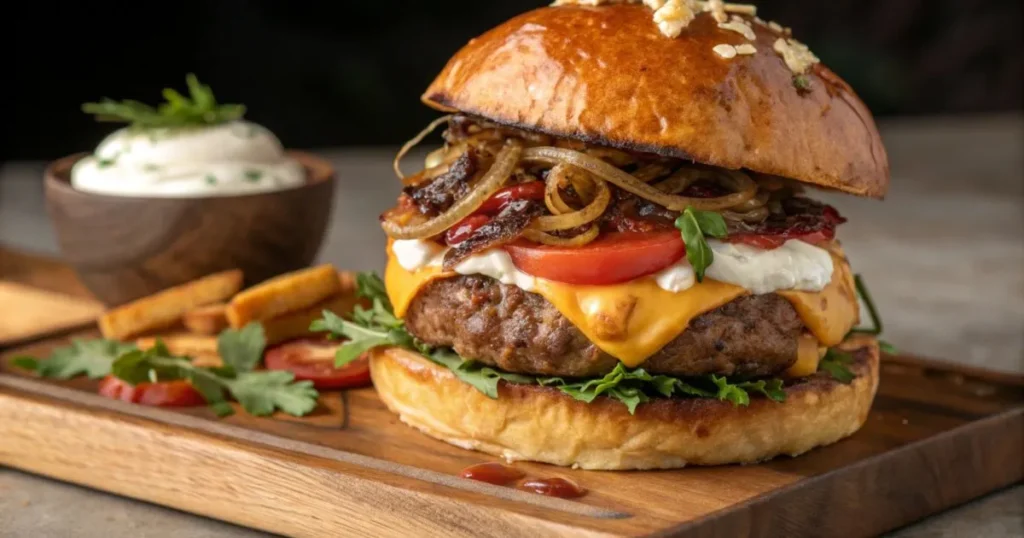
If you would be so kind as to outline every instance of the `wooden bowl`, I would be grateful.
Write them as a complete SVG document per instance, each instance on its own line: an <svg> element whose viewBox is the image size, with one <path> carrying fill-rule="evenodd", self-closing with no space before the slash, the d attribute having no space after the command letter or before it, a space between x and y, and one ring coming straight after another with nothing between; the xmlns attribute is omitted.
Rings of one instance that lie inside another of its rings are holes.
<svg viewBox="0 0 1024 538"><path fill-rule="evenodd" d="M70 168L86 154L71 155L53 162L45 171L45 192L47 207L64 259L73 267L84 284L97 298L110 306L118 305L217 271L240 267L244 272L247 286L277 275L307 266L313 262L322 244L333 203L334 171L327 161L306 153L289 152L289 156L302 162L309 178L304 185L291 189L264 193L202 198L125 197L77 191L70 184Z"/></svg>

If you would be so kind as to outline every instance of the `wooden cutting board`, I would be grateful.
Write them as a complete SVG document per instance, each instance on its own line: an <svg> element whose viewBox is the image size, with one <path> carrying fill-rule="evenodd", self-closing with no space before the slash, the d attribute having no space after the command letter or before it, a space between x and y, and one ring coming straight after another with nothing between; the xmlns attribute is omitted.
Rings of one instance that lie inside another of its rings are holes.
<svg viewBox="0 0 1024 538"><path fill-rule="evenodd" d="M39 337L81 327L94 322L105 308L101 303L89 297L71 270L62 264L41 257L19 254L0 248L0 346L7 346Z"/></svg>
<svg viewBox="0 0 1024 538"><path fill-rule="evenodd" d="M72 336L95 336L90 329L0 353L0 464L242 525L293 536L639 536L866 536L884 532L1024 479L1024 379L910 357L884 357L878 396L865 426L851 438L796 458L781 458L759 465L644 472L581 471L525 462L514 465L534 477L567 476L590 491L575 501L559 499L458 478L460 469L495 458L453 447L424 436L400 423L368 388L324 394L315 414L301 419L285 416L254 418L241 413L219 420L205 409L166 410L143 407L101 398L90 381L46 382L22 376L8 362L18 354L43 355Z"/></svg>

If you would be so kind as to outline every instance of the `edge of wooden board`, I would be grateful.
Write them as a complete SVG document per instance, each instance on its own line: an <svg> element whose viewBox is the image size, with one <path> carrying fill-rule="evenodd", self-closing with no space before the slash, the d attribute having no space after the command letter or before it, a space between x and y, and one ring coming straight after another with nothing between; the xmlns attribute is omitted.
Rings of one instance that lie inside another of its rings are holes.
<svg viewBox="0 0 1024 538"><path fill-rule="evenodd" d="M188 415L111 400L68 388L44 385L53 395L21 390L42 383L0 373L0 392L0 463L21 470L250 527L293 536L320 536L325 533L358 532L376 536L405 536L429 533L451 536L560 536L564 535L612 537L620 534L597 530L603 522L630 516L619 512L487 484L345 452ZM65 454L91 454L95 461L87 463ZM481 504L496 498L512 502L500 507ZM92 432L89 436L67 436L68 430ZM330 496L310 496L309 491L328 491ZM289 510L288 506L304 506L302 513ZM5 431L4 424L21 424ZM234 501L244 495L244 503Z"/></svg>
<svg viewBox="0 0 1024 538"><path fill-rule="evenodd" d="M1024 407L1018 407L857 462L848 466L803 480L698 520L685 523L649 536L698 538L733 536L765 537L770 536L819 536L822 530L842 525L844 536L873 536L907 525L931 515L1024 480Z"/></svg>

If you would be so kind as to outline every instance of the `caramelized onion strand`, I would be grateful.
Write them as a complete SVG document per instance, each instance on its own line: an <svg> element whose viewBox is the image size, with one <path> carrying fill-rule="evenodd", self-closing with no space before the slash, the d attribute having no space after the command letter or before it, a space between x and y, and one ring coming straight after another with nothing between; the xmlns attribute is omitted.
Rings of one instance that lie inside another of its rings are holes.
<svg viewBox="0 0 1024 538"><path fill-rule="evenodd" d="M445 212L424 222L406 225L400 224L390 220L384 220L381 224L386 234L393 239L422 239L440 234L475 211L489 198L505 184L520 159L522 148L516 144L506 144L498 154L493 165L466 196L457 201Z"/></svg>
<svg viewBox="0 0 1024 538"><path fill-rule="evenodd" d="M641 181L630 174L594 157L572 150L548 146L528 148L522 153L522 158L527 161L553 165L565 163L578 167L626 191L646 199L674 211L682 211L688 207L700 210L723 210L744 202L755 196L757 191L757 184L744 174L736 171L723 170L737 192L724 196L712 198L701 198L680 196L666 193Z"/></svg>
<svg viewBox="0 0 1024 538"><path fill-rule="evenodd" d="M397 154L393 161L393 169L399 179L404 180L405 176L400 167L401 159L413 148L421 142L439 126L449 121L453 115L446 115L434 120L430 124L414 137L404 144Z"/></svg>

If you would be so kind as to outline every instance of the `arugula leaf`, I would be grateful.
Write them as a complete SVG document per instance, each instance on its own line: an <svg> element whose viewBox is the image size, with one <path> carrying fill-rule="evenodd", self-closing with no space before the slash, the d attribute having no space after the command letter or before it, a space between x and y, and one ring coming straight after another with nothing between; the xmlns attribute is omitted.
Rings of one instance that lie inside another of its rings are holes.
<svg viewBox="0 0 1024 538"><path fill-rule="evenodd" d="M857 294L866 306L871 320L871 327L855 327L850 330L846 337L855 334L868 334L876 336L880 336L883 332L884 328L881 317L873 300L869 290L861 274L857 274L853 277ZM890 354L897 354L898 350L895 346L888 342L879 338L877 340L881 351Z"/></svg>
<svg viewBox="0 0 1024 538"><path fill-rule="evenodd" d="M749 381L737 383L738 387L748 392L756 392L761 394L776 402L783 402L786 398L786 394L784 390L784 385L781 379L774 378L772 379L764 379L756 381Z"/></svg>
<svg viewBox="0 0 1024 538"><path fill-rule="evenodd" d="M393 311L393 307L389 300L384 282L379 276L372 272L361 272L356 275L357 292L359 296L375 300L380 299L383 306L389 312Z"/></svg>
<svg viewBox="0 0 1024 538"><path fill-rule="evenodd" d="M311 381L303 381L295 382L293 373L285 371L260 371L243 373L233 380L227 381L226 386L247 412L255 416L264 416L272 414L276 408L294 416L302 416L313 410L316 406L318 394Z"/></svg>
<svg viewBox="0 0 1024 538"><path fill-rule="evenodd" d="M218 104L210 87L199 82L195 75L190 73L185 78L190 93L186 97L170 87L162 91L165 102L155 107L133 100L116 101L106 98L97 103L86 103L82 105L82 112L94 115L97 121L128 123L134 128L145 129L211 125L215 125L243 118L246 110L244 106L239 104Z"/></svg>
<svg viewBox="0 0 1024 538"><path fill-rule="evenodd" d="M524 384L534 384L534 379L530 376L503 372L480 364L473 361L466 361L452 351L442 350L425 355L427 358L451 370L458 378L482 392L491 398L498 398L497 390L498 382L503 379L511 383Z"/></svg>
<svg viewBox="0 0 1024 538"><path fill-rule="evenodd" d="M184 379L190 382L219 416L230 415L233 411L227 400L228 393L235 398L247 412L256 416L264 416L272 413L277 409L292 415L302 416L315 408L318 394L309 381L295 382L293 373L281 371L250 371L238 372L230 365L218 368L196 366L189 358L172 356L159 340L154 347L144 351L134 350L115 360L110 372L115 376L133 385L143 382L167 381Z"/></svg>
<svg viewBox="0 0 1024 538"><path fill-rule="evenodd" d="M217 344L217 350L225 365L231 367L237 374L251 371L259 365L263 357L266 341L263 326L257 322L251 322L241 329L226 329L219 334Z"/></svg>
<svg viewBox="0 0 1024 538"><path fill-rule="evenodd" d="M747 391L737 385L729 383L725 377L715 375L711 375L709 379L714 383L718 390L716 396L720 400L727 400L737 405L744 406L749 405L749 395Z"/></svg>
<svg viewBox="0 0 1024 538"><path fill-rule="evenodd" d="M702 282L707 268L714 262L714 256L704 236L708 235L718 238L723 238L727 236L727 230L725 222L721 215L715 212L695 210L691 207L687 207L675 222L675 226L680 230L686 249L687 260L694 269L697 281Z"/></svg>
<svg viewBox="0 0 1024 538"><path fill-rule="evenodd" d="M383 281L375 274L371 272L358 273L356 280L358 295L372 300L372 306L368 309L356 304L350 321L326 310L322 314L322 318L314 321L310 326L310 332L328 332L334 337L343 337L349 340L341 345L336 353L335 366L340 367L357 359L366 352L377 347L390 345L418 350L422 347L404 328L404 322L393 315L393 308L387 296Z"/></svg>
<svg viewBox="0 0 1024 538"><path fill-rule="evenodd" d="M851 383L856 376L848 367L853 362L853 358L849 354L834 348L830 348L826 353L819 363L819 370L825 371L838 381L845 384Z"/></svg>
<svg viewBox="0 0 1024 538"><path fill-rule="evenodd" d="M664 397L682 396L725 399L739 405L749 405L749 392L757 392L779 402L785 399L782 380L776 379L733 383L724 377L713 376L688 380L664 375L653 375L641 368L629 370L620 362L611 372L600 378L567 380L560 377L532 376L505 372L461 357L449 349L435 349L417 340L406 331L403 321L395 317L381 280L372 273L361 273L357 278L359 294L374 301L370 309L356 308L350 321L325 310L322 318L311 323L310 331L325 332L350 339L339 349L336 363L342 364L356 358L367 350L380 346L395 346L417 351L430 360L452 371L455 376L491 398L497 398L499 381L517 384L535 384L554 387L575 399L589 403L601 396L606 396L624 404L632 415L641 403L648 402L655 394ZM717 214L709 212L695 212L688 209L689 218L699 227L706 227L710 235L721 237L726 233L724 220Z"/></svg>
<svg viewBox="0 0 1024 538"><path fill-rule="evenodd" d="M14 366L36 372L40 377L67 380L80 375L85 375L92 379L99 379L109 374L113 363L118 356L136 349L133 344L127 344L112 340L97 339L93 340L83 340L75 339L70 346L55 349L49 358L40 360L32 357L18 357L13 360Z"/></svg>

